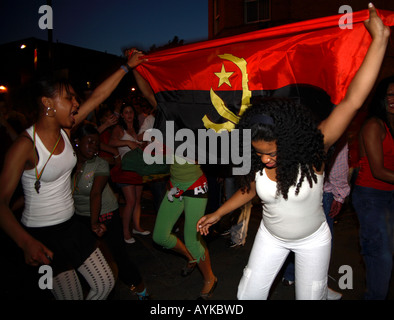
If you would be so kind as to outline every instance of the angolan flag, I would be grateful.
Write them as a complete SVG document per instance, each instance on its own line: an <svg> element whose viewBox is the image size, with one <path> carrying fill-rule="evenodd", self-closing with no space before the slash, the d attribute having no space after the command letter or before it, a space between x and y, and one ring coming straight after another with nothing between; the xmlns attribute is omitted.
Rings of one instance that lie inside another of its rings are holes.
<svg viewBox="0 0 394 320"><path fill-rule="evenodd" d="M343 99L349 84L361 64L372 39L362 22L370 17L368 10L353 13L351 29L339 26L342 15L338 15L295 23L225 38L196 43L162 51L148 55L148 61L137 68L138 72L149 82L155 94L158 104L158 114L155 126L164 132L166 120L174 120L175 131L182 128L196 129L232 130L245 110L255 98L272 96L291 97L298 99L326 116L330 106L337 104ZM394 12L379 10L378 14L386 25L394 26Z"/></svg>

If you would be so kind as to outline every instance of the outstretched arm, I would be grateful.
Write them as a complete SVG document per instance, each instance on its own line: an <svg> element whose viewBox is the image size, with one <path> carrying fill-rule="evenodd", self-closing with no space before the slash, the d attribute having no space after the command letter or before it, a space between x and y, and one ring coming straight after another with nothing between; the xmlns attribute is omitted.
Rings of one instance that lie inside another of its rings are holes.
<svg viewBox="0 0 394 320"><path fill-rule="evenodd" d="M327 150L336 142L346 129L358 110L362 105L372 89L377 78L385 53L390 31L389 27L385 26L377 14L375 7L369 3L369 19L364 22L367 29L372 37L372 41L363 62L350 84L345 97L334 109L328 118L321 123L319 127L324 136L325 149Z"/></svg>
<svg viewBox="0 0 394 320"><path fill-rule="evenodd" d="M254 180L250 186L249 192L242 192L242 190L239 190L218 209L211 214L206 215L201 218L197 223L197 232L199 232L203 235L207 235L209 233L209 229L212 225L216 223L224 216L229 213L233 211L252 200L256 195L256 185Z"/></svg>

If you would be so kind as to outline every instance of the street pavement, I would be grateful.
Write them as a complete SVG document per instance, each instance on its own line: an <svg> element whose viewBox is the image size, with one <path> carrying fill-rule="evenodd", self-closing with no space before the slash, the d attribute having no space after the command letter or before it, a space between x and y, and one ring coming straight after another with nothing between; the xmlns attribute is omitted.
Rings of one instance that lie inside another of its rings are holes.
<svg viewBox="0 0 394 320"><path fill-rule="evenodd" d="M137 242L128 245L128 252L142 275L152 298L150 303L170 301L196 301L203 284L203 278L197 267L189 277L181 277L181 270L187 262L184 258L170 250L163 249L154 243L151 234L147 236L135 236ZM365 289L365 269L359 246L358 233L359 227L357 217L351 205L348 200L334 225L334 232L332 256L330 264L328 285L331 288L343 294L342 301L349 300L362 300ZM237 287L250 253L257 230L261 220L261 206L258 201L253 204L246 243L243 247L227 248L225 244L228 237L222 236L216 232L212 232L205 239L209 249L213 270L218 279L218 284L211 301L232 303L236 303ZM38 289L37 276L32 280L30 270L21 264L20 256L12 254L21 249L11 246L8 239L2 235L3 248L1 255L0 271L5 275L0 296L2 300L16 301L25 300L53 300L52 296L48 290ZM143 228L153 231L156 215L153 209L153 201L150 193L145 191L143 195L141 224ZM283 270L276 279L272 287L269 300L295 300L294 286L285 286L281 281ZM125 285L118 281L108 300L112 301L127 300L135 300L138 304L143 303L136 298ZM177 233L179 238L183 239L183 219L181 218L178 225L179 229ZM392 280L388 300L394 300L394 282Z"/></svg>
<svg viewBox="0 0 394 320"><path fill-rule="evenodd" d="M181 277L181 270L187 262L184 258L170 250L163 249L154 243L151 236L136 236L136 243L129 245L129 252L139 269L154 300L194 300L198 297L203 283L202 276L197 268L189 277ZM362 300L365 289L365 269L359 246L358 233L359 227L357 217L350 203L348 201L335 222L332 254L329 271L328 286L342 294L342 300ZM236 300L237 288L244 268L247 263L256 233L261 220L261 206L257 200L252 209L246 244L240 247L230 248L225 247L228 237L222 236L218 233L212 232L205 239L209 249L213 270L218 279L218 284L213 296L212 300ZM283 269L273 284L269 298L271 300L295 300L294 286L286 286L281 282ZM152 231L156 216L151 208L151 202L149 198L143 201L143 214L141 221L143 227ZM115 289L110 299L136 299L129 292L129 290L120 284ZM388 300L394 300L394 281L392 281ZM181 217L177 235L182 239L183 222Z"/></svg>

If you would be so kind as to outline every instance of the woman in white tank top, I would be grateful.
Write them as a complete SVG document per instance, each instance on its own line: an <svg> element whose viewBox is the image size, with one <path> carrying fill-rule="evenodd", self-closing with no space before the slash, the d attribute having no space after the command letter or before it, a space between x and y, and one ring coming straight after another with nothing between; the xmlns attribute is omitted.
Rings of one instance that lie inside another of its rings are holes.
<svg viewBox="0 0 394 320"><path fill-rule="evenodd" d="M295 252L296 299L327 299L327 273L330 259L331 235L325 219L322 204L324 161L328 150L339 138L364 102L375 82L384 56L390 32L388 27L384 26L373 5L369 5L370 18L365 24L372 37L372 42L361 66L349 86L345 97L334 109L328 117L318 125L312 120L312 116L307 109L290 100L280 99L267 99L258 104L247 109L241 119L238 128L242 134L243 130L251 130L252 157L251 170L248 175L241 177L241 189L237 192L216 211L201 218L196 227L202 234L206 235L210 226L219 221L221 217L245 204L257 195L261 198L263 206L263 217L249 259L238 288L238 299L267 299L270 287L290 251Z"/></svg>
<svg viewBox="0 0 394 320"><path fill-rule="evenodd" d="M100 250L96 248L92 234L73 219L74 205L71 193L71 172L76 163L76 158L69 140L71 128L79 124L92 111L109 96L128 71L144 61L141 52L135 51L125 65L111 75L95 89L90 97L80 106L76 99L76 94L69 82L52 79L37 81L32 91L35 96L31 98L38 106L38 117L36 122L18 137L7 153L0 179L0 226L16 243L23 251L26 263L32 266L51 265L54 277L52 291L57 299L83 299L83 292L76 273L76 269L81 273L91 287L86 299L105 299L114 286L114 276ZM8 205L21 177L25 196L25 207L21 222L17 220Z"/></svg>

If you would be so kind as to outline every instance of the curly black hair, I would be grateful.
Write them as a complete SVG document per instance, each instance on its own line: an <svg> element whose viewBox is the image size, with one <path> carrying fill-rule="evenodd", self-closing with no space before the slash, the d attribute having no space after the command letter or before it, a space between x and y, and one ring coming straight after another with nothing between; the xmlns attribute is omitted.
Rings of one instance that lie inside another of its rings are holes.
<svg viewBox="0 0 394 320"><path fill-rule="evenodd" d="M275 141L277 145L277 167L276 172L277 176L277 195L281 194L286 200L288 197L288 191L291 186L296 186L296 196L305 178L312 187L313 181L317 181L315 170L320 171L327 157L324 148L323 135L317 126L318 124L309 109L291 99L279 98L268 98L262 100L259 104L249 107L242 116L237 127L241 133L246 129L251 129L251 142L263 140L268 142ZM250 183L255 180L256 171L263 175L262 170L265 166L260 157L252 149L251 162L251 169L249 174L240 177L239 182L244 192L250 190ZM258 122L259 115L264 115L272 118L273 124L263 124ZM301 170L301 176L297 182L297 177Z"/></svg>

